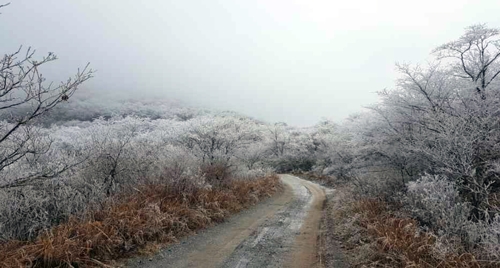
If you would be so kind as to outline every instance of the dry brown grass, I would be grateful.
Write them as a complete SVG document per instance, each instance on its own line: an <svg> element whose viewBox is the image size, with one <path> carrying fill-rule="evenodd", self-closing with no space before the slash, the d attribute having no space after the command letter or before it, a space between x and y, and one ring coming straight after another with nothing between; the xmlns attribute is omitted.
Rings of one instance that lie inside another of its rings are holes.
<svg viewBox="0 0 500 268"><path fill-rule="evenodd" d="M325 249L323 253L326 258L326 263L331 264L335 267L435 267L443 268L460 267L466 268L479 267L500 267L500 264L481 260L460 247L445 253L441 250L443 245L438 242L436 236L430 232L423 231L418 222L410 217L396 204L389 204L379 199L373 198L355 199L351 193L351 187L337 187L329 198L325 216L327 224L324 228L326 239L330 241L330 247ZM446 249L453 249L452 245L447 245ZM342 263L350 264L342 266Z"/></svg>
<svg viewBox="0 0 500 268"><path fill-rule="evenodd" d="M368 244L372 254L365 255L370 257L355 264L356 267L438 267L442 268L461 267L465 268L480 267L497 267L495 264L478 261L471 253L463 253L449 254L443 257L438 255L433 251L436 241L436 237L432 234L421 230L416 220L406 217L400 217L396 216L389 210L389 206L380 200L374 199L363 199L352 203L350 207L351 215L359 215L355 223L363 230L360 232L367 236L364 240L365 243L359 243L358 247L366 249ZM343 212L343 216L348 215Z"/></svg>
<svg viewBox="0 0 500 268"><path fill-rule="evenodd" d="M195 189L188 193L182 193L171 188L167 185L145 185L136 189L135 193L117 196L107 203L102 210L90 212L84 221L74 217L64 224L55 227L41 235L33 242L10 241L0 245L0 267L105 267L112 264L114 260L135 254L155 251L162 245L174 242L181 237L208 226L213 223L222 221L231 214L237 212L261 199L271 195L280 189L280 184L277 175L251 181L231 181L227 187L208 189Z"/></svg>

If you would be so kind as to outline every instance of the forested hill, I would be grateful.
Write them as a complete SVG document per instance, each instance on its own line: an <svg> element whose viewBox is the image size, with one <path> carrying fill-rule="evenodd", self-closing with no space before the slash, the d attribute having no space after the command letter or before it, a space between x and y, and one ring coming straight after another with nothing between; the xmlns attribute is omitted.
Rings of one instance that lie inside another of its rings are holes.
<svg viewBox="0 0 500 268"><path fill-rule="evenodd" d="M35 123L47 126L54 124L58 125L67 123L71 121L91 121L101 117L106 118L110 118L114 116L134 116L142 118L157 119L168 119L187 120L202 114L208 113L209 111L191 107L179 101L162 98L142 97L144 98L124 97L117 97L107 93L92 95L78 92L73 97L61 103L43 115L42 119L36 121ZM0 114L0 119L11 121L33 108L27 104L16 109L7 111L3 110Z"/></svg>

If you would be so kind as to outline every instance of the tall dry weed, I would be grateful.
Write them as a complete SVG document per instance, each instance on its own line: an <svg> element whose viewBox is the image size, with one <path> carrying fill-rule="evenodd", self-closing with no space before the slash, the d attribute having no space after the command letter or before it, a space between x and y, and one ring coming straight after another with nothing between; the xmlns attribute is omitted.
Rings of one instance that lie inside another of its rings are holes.
<svg viewBox="0 0 500 268"><path fill-rule="evenodd" d="M359 240L365 243L359 243L358 247L365 249L368 244L372 254L366 255L367 258L356 263L354 267L420 267L424 268L431 267L449 268L454 267L472 268L473 267L498 267L496 263L478 260L473 254L465 252L458 251L441 256L435 253L435 249L437 236L430 232L422 231L418 222L414 219L395 214L389 210L390 207L382 201L375 199L364 199L353 202L350 206L351 214L357 215L355 224L359 226L366 237Z"/></svg>

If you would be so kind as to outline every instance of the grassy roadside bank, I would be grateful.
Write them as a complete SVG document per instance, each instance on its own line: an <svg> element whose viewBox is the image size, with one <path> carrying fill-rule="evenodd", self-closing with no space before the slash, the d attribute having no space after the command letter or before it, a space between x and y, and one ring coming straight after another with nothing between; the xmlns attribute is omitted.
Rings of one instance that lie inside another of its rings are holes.
<svg viewBox="0 0 500 268"><path fill-rule="evenodd" d="M469 253L447 253L443 255L436 251L438 241L433 233L424 231L420 227L418 222L390 205L380 200L367 198L359 199L354 199L348 188L342 188L335 191L335 195L329 201L330 210L327 216L333 225L328 235L340 243L344 255L352 267L489 267L497 267L498 264L482 262Z"/></svg>
<svg viewBox="0 0 500 268"><path fill-rule="evenodd" d="M73 217L68 222L55 227L43 233L33 242L9 241L0 245L0 267L105 267L112 264L114 260L137 254L141 254L154 252L164 245L175 241L179 238L223 220L230 215L239 211L275 193L281 189L278 176L269 176L261 179L242 181L231 181L223 186L204 189L194 189L187 191L182 191L170 185L155 184L139 186L133 193L118 195L104 205L103 209L88 212L84 220Z"/></svg>

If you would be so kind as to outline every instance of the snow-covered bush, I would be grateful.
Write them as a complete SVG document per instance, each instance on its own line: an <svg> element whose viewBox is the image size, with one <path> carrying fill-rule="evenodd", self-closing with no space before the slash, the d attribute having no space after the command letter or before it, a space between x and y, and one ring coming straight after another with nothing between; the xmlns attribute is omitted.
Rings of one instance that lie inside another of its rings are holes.
<svg viewBox="0 0 500 268"><path fill-rule="evenodd" d="M467 236L468 242L466 245L468 249L474 252L476 256L480 259L489 260L500 260L500 215L496 214L493 218L486 221L470 222L467 228Z"/></svg>
<svg viewBox="0 0 500 268"><path fill-rule="evenodd" d="M353 195L359 198L380 198L386 201L391 202L395 201L399 198L404 187L404 185L400 179L393 172L387 171L385 172L353 172L349 173L349 180L348 182L351 186Z"/></svg>
<svg viewBox="0 0 500 268"><path fill-rule="evenodd" d="M27 240L35 238L40 231L65 221L72 215L80 215L87 210L99 205L105 196L103 188L99 185L93 184L75 177L63 178L44 181L38 184L22 187L18 187L4 190L0 190L0 240L16 239Z"/></svg>
<svg viewBox="0 0 500 268"><path fill-rule="evenodd" d="M434 246L434 252L443 258L448 254L460 251L473 252L476 257L485 260L497 260L500 256L500 215L495 215L490 219L475 221L470 219L472 206L468 203L463 201L455 183L443 176L433 175L425 175L416 181L407 183L407 193L404 200L407 209L422 225L426 229L431 231L436 234L436 243Z"/></svg>
<svg viewBox="0 0 500 268"><path fill-rule="evenodd" d="M404 200L407 207L411 214L424 225L436 232L439 235L455 235L460 236L464 234L465 228L468 223L468 218L470 214L471 206L462 200L458 191L456 184L444 176L434 175L424 175L416 181L407 183L407 192Z"/></svg>

